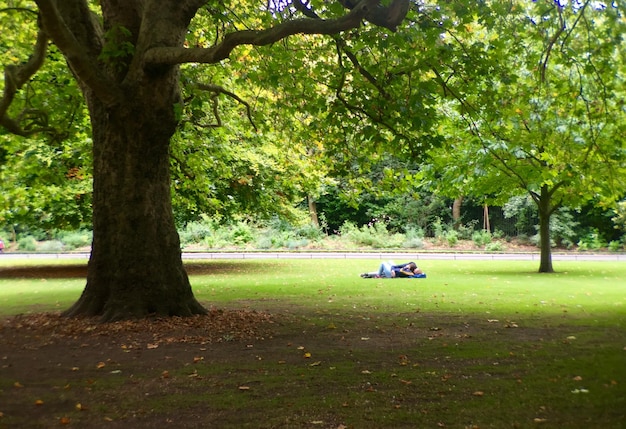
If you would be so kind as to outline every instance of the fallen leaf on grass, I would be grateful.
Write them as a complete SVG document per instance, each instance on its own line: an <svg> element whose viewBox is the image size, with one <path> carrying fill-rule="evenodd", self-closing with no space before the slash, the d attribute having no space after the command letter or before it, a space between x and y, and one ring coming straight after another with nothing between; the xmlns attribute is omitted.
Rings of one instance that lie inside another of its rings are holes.
<svg viewBox="0 0 626 429"><path fill-rule="evenodd" d="M248 386L239 386L238 389L242 391L245 391L250 390L250 387Z"/></svg>
<svg viewBox="0 0 626 429"><path fill-rule="evenodd" d="M321 365L321 361L318 361L314 362L310 364L308 365L312 367L315 366L319 366Z"/></svg>
<svg viewBox="0 0 626 429"><path fill-rule="evenodd" d="M472 393L473 396L477 396L480 397L484 396L484 392L482 391L476 391Z"/></svg>
<svg viewBox="0 0 626 429"><path fill-rule="evenodd" d="M35 405L38 405L39 406L44 404L45 403L41 400L39 399L35 401Z"/></svg>
<svg viewBox="0 0 626 429"><path fill-rule="evenodd" d="M96 367L99 369L101 369L105 367L107 365L103 362L99 362Z"/></svg>
<svg viewBox="0 0 626 429"><path fill-rule="evenodd" d="M15 382L13 386L16 388L23 388L24 386L19 382Z"/></svg>
<svg viewBox="0 0 626 429"><path fill-rule="evenodd" d="M71 421L69 417L62 417L59 419L59 423L63 425L67 425L70 424Z"/></svg>
<svg viewBox="0 0 626 429"><path fill-rule="evenodd" d="M59 313L48 313L20 315L5 320L3 327L19 330L24 333L33 332L42 338L57 338L87 336L100 338L104 336L114 338L124 352L145 347L144 336L145 332L160 333L147 343L153 344L197 342L204 344L223 341L226 334L235 339L259 339L271 335L271 327L274 322L271 314L247 310L228 310L212 309L208 314L194 317L170 317L154 319L148 318L135 321L124 321L102 324L98 317L88 318L67 319ZM90 343L85 343L83 347L90 347Z"/></svg>

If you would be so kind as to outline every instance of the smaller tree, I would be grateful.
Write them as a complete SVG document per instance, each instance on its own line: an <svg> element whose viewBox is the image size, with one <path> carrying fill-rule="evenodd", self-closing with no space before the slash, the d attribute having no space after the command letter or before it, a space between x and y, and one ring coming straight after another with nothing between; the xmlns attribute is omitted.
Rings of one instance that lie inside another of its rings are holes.
<svg viewBox="0 0 626 429"><path fill-rule="evenodd" d="M448 113L447 131L451 138L445 149L431 152L444 191L452 195L471 193L502 203L512 196L527 192L538 207L541 251L540 272L553 272L550 233L550 217L561 206L577 207L593 199L609 204L620 196L624 179L624 141L626 117L623 107L624 89L613 80L615 71L624 70L620 51L623 47L616 10L595 10L589 4L562 5L552 2L535 2L531 4L515 4L510 14L490 19L494 26L487 29L479 18L469 26L466 35L443 38L450 47L468 60L468 68L435 68L444 89L455 100L441 107ZM499 34L511 34L516 37L501 38ZM473 70L482 70L478 76Z"/></svg>

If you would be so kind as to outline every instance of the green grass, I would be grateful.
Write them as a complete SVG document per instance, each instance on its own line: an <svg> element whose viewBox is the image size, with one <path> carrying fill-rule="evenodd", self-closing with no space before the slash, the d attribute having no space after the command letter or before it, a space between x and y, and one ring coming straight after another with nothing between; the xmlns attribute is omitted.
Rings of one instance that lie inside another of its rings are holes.
<svg viewBox="0 0 626 429"><path fill-rule="evenodd" d="M204 427L303 428L307 427L394 428L618 428L626 426L626 264L617 262L555 262L556 274L536 274L537 261L418 261L429 277L425 279L361 279L357 274L378 268L379 260L226 260L222 261L190 261L194 293L205 305L223 308L247 308L279 314L284 318L271 342L255 342L253 348L230 341L217 346L228 352L218 355L193 347L190 356L205 353L205 359L192 367L162 360L149 373L123 367L123 374L134 374L125 385L121 375L111 384L97 384L92 390L112 397L122 388L126 400L107 409L116 419L130 419L138 408L162 416L202 415ZM0 283L0 315L67 308L80 295L85 281L79 278L31 279L1 278ZM158 376L164 368L171 373L166 382ZM75 419L90 417L82 412Z"/></svg>
<svg viewBox="0 0 626 429"><path fill-rule="evenodd" d="M567 313L584 318L603 317L626 313L626 264L618 262L556 262L557 274L536 274L536 262L520 261L474 261L452 260L419 261L429 276L425 279L362 279L357 275L364 271L376 269L380 261L376 260L233 260L229 261L189 261L190 266L202 265L202 275L192 275L192 285L197 298L208 305L234 307L243 304L256 308L272 310L282 308L286 303L318 310L349 312L357 311L390 312L436 311L463 314L482 314L490 318L524 316L555 316ZM0 278L0 314L7 315L33 311L48 311L69 306L81 294L85 281L81 278ZM52 261L29 261L23 266L33 266ZM77 261L53 261L61 265L77 264Z"/></svg>

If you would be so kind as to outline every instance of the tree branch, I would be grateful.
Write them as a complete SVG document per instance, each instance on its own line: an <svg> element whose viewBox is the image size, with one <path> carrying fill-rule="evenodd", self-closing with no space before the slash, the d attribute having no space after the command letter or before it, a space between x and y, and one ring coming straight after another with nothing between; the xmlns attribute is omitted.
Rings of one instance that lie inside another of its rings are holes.
<svg viewBox="0 0 626 429"><path fill-rule="evenodd" d="M376 88L385 99L389 99L390 97L389 93L385 89L369 71L362 66L357 57L353 52L348 49L344 41L337 38L336 41L338 48L339 49L346 54L358 72L372 85Z"/></svg>
<svg viewBox="0 0 626 429"><path fill-rule="evenodd" d="M196 87L199 89L212 92L217 95L222 94L226 95L234 99L245 106L247 112L247 116L252 126L257 130L257 128L252 118L250 105L234 93L226 89L221 86L213 84L196 84ZM213 111L215 116L218 123L217 126L221 126L221 121L217 107L217 100L214 101Z"/></svg>
<svg viewBox="0 0 626 429"><path fill-rule="evenodd" d="M287 21L265 30L245 30L227 34L220 43L210 48L153 47L145 52L144 59L146 64L166 64L199 63L217 63L229 57L232 51L237 47L243 45L264 46L274 43L292 35L301 34L319 34L330 35L358 27L368 11L377 6L377 0L363 0L359 5L342 17L337 19L327 20L306 18Z"/></svg>
<svg viewBox="0 0 626 429"><path fill-rule="evenodd" d="M14 120L7 115L7 111L13 100L16 94L22 87L40 68L44 62L45 56L47 52L48 37L41 29L37 35L36 44L35 42L33 53L27 61L19 66L9 65L5 67L4 78L4 87L3 96L0 102L0 124L13 134L24 136L31 135L41 130L36 128L28 127L24 127L20 124L20 120Z"/></svg>
<svg viewBox="0 0 626 429"><path fill-rule="evenodd" d="M89 87L102 102L111 105L116 104L122 98L122 94L116 88L104 75L99 67L96 58L92 57L88 53L75 37L62 17L56 5L50 0L35 0L39 8L43 28L61 51L68 62L72 70L83 84Z"/></svg>

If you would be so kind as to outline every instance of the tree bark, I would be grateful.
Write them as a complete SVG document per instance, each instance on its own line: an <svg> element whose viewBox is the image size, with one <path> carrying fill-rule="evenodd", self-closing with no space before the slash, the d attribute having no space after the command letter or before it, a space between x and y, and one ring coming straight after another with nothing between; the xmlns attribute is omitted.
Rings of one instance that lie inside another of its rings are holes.
<svg viewBox="0 0 626 429"><path fill-rule="evenodd" d="M169 141L176 125L173 110L173 100L177 95L176 78L153 80L154 90L137 97L129 97L126 104L109 109L96 100L91 100L94 149L93 229L94 233L86 286L81 298L64 314L68 316L102 316L104 321L144 317L148 315L175 316L186 316L205 313L205 309L194 298L188 277L182 263L179 237L175 227L171 203L169 160Z"/></svg>
<svg viewBox="0 0 626 429"><path fill-rule="evenodd" d="M454 229L458 229L460 227L461 221L461 208L463 200L463 196L460 196L455 199L453 203L452 210L452 214Z"/></svg>
<svg viewBox="0 0 626 429"><path fill-rule="evenodd" d="M540 232L540 262L539 273L553 273L554 271L552 263L551 244L550 219L552 211L551 204L551 196L546 185L541 187L541 193L536 201L538 205Z"/></svg>
<svg viewBox="0 0 626 429"><path fill-rule="evenodd" d="M307 197L308 203L309 212L312 224L316 227L319 228L319 221L316 202L314 198L310 195Z"/></svg>

